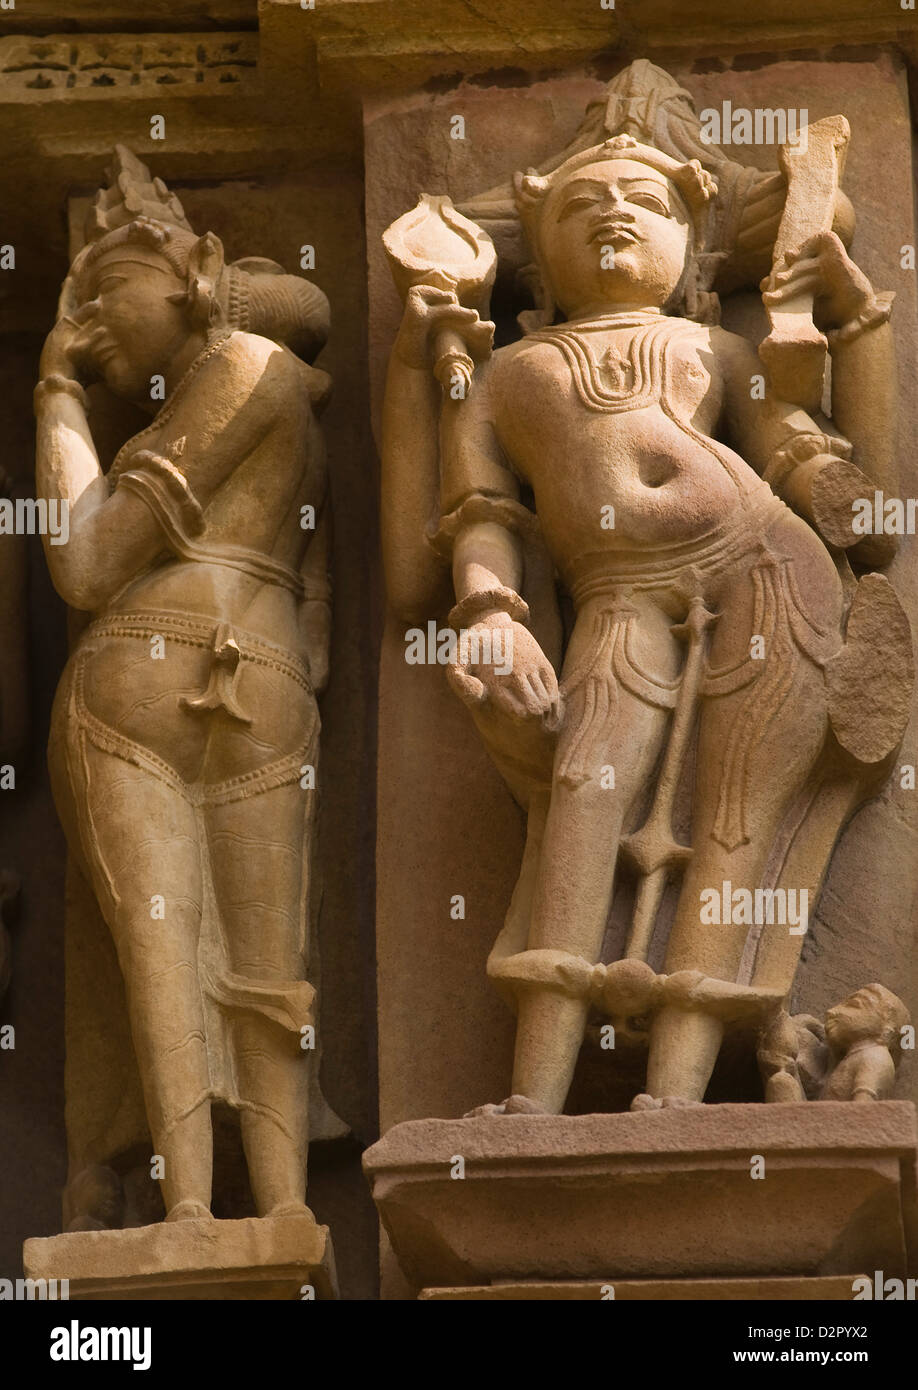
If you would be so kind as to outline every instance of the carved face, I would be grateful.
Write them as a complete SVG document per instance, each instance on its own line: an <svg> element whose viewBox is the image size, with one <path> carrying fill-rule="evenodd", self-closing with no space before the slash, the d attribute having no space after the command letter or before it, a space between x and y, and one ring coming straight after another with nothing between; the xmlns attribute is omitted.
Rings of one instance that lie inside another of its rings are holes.
<svg viewBox="0 0 918 1390"><path fill-rule="evenodd" d="M149 404L152 376L167 373L171 363L187 344L190 330L183 306L169 302L168 296L182 293L186 288L164 257L147 264L113 255L104 257L94 269L90 289L91 298L84 304L80 317L85 326L81 339L85 361L117 396Z"/></svg>
<svg viewBox="0 0 918 1390"><path fill-rule="evenodd" d="M886 1023L885 1010L870 990L865 988L855 992L839 1004L828 1010L825 1020L826 1037L831 1046L837 1050L849 1046L858 1040L882 1036Z"/></svg>
<svg viewBox="0 0 918 1390"><path fill-rule="evenodd" d="M558 305L569 317L628 308L662 308L677 290L684 272L692 231L689 214L674 184L646 164L625 158L587 164L547 195L540 223L540 248Z"/></svg>

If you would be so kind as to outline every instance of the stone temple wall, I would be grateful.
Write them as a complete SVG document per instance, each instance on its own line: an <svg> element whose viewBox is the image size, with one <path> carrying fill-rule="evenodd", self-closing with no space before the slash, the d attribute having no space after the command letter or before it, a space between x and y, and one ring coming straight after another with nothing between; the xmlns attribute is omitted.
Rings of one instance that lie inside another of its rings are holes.
<svg viewBox="0 0 918 1390"><path fill-rule="evenodd" d="M207 1005L237 1049L214 1084L214 1211L228 1244L205 1265L149 1190L151 1062L137 1042L137 985L86 876L89 813L77 810L80 847L62 831L46 755L56 689L89 619L53 585L39 535L11 526L0 538L0 911L0 1278L72 1278L71 1297L299 1298L301 1287L345 1299L598 1297L610 1279L627 1299L734 1298L731 1281L759 1280L762 1297L850 1299L853 1276L917 1274L914 1034L898 1032L895 1070L856 1111L822 1053L809 1074L799 1028L874 981L918 1012L918 763L909 635L918 617L914 516L893 556L852 552L843 620L821 618L820 640L864 644L837 683L855 756L836 727L817 767L840 806L794 977L782 996L684 1005L685 1015L727 1018L726 1039L697 1106L663 1106L647 1117L629 1111L646 1067L647 1036L627 1044L619 1071L605 1052L597 990L563 1102L514 1116L459 1117L504 1097L525 1069L513 1012L536 995L578 997L557 975L497 989L488 959L511 905L538 799L552 783L526 781L512 735L482 735L437 663L406 662L406 629L447 626L458 594L419 524L415 549L398 550L428 477L428 531L438 522L451 414L431 376L397 375L403 305L382 234L425 193L446 196L493 239L499 263L488 310L500 350L519 339L516 313L536 307L517 274L528 262L510 180L623 132L646 144L661 138L662 72L681 92L672 150L693 156L685 110L804 112L809 125L842 114L851 131L838 196L818 155L807 169L812 231L835 228L871 290L895 294L893 311L836 349L816 417L829 436L853 437L851 459L870 479L893 459L903 505L918 495L914 453L918 324L913 136L918 23L915 10L883 0L763 0L747 15L726 1L620 0L501 0L430 5L423 0L154 0L140 12L125 0L19 0L0 11L0 491L12 502L41 496L35 460L53 455L32 398L68 268L86 243L85 217L122 145L177 197L189 227L220 239L227 263L257 256L319 287L331 307L327 343L307 356L334 384L322 420L332 521L330 679L319 697L321 740L307 915L313 923L309 981L320 974L310 1089L308 1232L288 1212L264 1238L264 1201L248 1175L236 1111L249 1114L236 1013L255 1005ZM756 187L772 209L765 233L735 233L718 274L723 326L756 348L770 329L756 279L768 273L787 193L775 140L751 138L712 150L710 169L742 164L735 207ZM186 433L269 395L261 441L291 426L274 463L236 499L215 484L218 542L253 549L266 503L293 474L300 393L258 382L206 391ZM234 609L221 580L196 591L191 580L164 608L260 632L275 650L272 580ZM644 1014L689 964L668 954L680 883L670 875L639 991L607 1015ZM150 420L111 383L86 381L101 472ZM141 870L146 829L177 845L179 824L138 791L122 825L115 791L95 819ZM762 731L788 724L764 782L800 759L811 707L790 676ZM648 764L624 834L646 814L664 755L638 718L620 756ZM627 878L590 967L613 984L636 888ZM260 902L275 880L247 866L258 813L232 848L207 840L203 863L239 856L242 898ZM214 299L200 333L257 325L233 317L231 292L207 264L196 292ZM851 619L854 579L881 569L901 604ZM693 815L690 782L722 776L693 743L682 770L675 814L684 835ZM748 1159L762 1151L778 1172L773 1209L749 1198ZM214 636L212 692L253 661L244 634L228 658ZM557 853L559 882L594 881L601 856L578 870L577 828ZM567 526L573 508L540 503L538 486L520 499L546 535ZM253 1056L301 1025L286 992ZM572 428L561 460L577 496L590 447ZM556 554L546 572L569 641L574 613ZM781 820L788 862L815 863L821 851ZM132 701L119 668L102 685L130 723ZM151 217L161 195L148 185L122 218ZM703 983L737 984L698 948ZM613 1250L592 1239L601 1221L625 1233ZM699 1236L725 1228L764 1231L757 1241ZM59 383L45 394L64 413L78 402ZM484 464L464 493L498 491ZM209 1022L204 1047L213 1080L220 1045ZM181 720L156 733L180 757ZM130 572L143 579L164 557L155 547ZM187 895L168 879L166 925ZM640 1195L653 1174L661 1197L656 1217ZM254 981L281 989L256 949ZM773 1057L800 1094L774 1090ZM289 365L291 338L261 329ZM84 748L83 795L100 795ZM785 675L800 639L774 656ZM845 801L855 759L863 793ZM779 1003L790 1034L769 1034ZM276 695L252 699L256 723ZM276 696L280 728L294 696ZM453 1181L458 1158L477 1181ZM519 584L535 584L530 551ZM535 394L522 413L549 411Z"/></svg>

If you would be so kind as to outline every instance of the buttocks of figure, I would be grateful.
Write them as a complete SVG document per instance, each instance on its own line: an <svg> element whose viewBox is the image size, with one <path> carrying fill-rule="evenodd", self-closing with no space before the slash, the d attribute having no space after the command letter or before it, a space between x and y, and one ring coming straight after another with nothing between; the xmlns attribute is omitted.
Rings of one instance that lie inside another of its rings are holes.
<svg viewBox="0 0 918 1390"><path fill-rule="evenodd" d="M741 494L765 487L753 470L724 444L713 445L720 430L724 393L712 332L689 322L645 315L639 325L614 329L568 323L498 352L492 360L489 387L497 437L514 470L531 485L546 538L559 565L587 550L624 550L699 538L726 520L737 507ZM614 527L601 523L613 515Z"/></svg>

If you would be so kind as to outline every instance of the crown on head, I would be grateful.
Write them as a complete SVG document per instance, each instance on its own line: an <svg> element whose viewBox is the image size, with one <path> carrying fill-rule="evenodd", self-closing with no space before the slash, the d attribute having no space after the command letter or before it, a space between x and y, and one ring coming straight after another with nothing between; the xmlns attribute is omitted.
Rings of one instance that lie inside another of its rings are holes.
<svg viewBox="0 0 918 1390"><path fill-rule="evenodd" d="M152 178L146 165L124 145L115 145L113 164L105 173L110 186L99 189L87 216L85 230L87 242L97 241L111 232L139 219L153 221L163 226L193 233L180 202L159 177Z"/></svg>
<svg viewBox="0 0 918 1390"><path fill-rule="evenodd" d="M212 233L197 237L178 198L124 145L116 145L111 167L107 171L108 186L99 190L85 221L86 243L73 262L63 297L68 304L93 288L91 279L100 262L110 257L160 268L164 260L187 288L182 294L195 322L208 330L241 328L286 344L309 362L324 344L329 328L328 301L320 289L299 276L287 275L280 264L264 258L248 258L226 265L221 241Z"/></svg>

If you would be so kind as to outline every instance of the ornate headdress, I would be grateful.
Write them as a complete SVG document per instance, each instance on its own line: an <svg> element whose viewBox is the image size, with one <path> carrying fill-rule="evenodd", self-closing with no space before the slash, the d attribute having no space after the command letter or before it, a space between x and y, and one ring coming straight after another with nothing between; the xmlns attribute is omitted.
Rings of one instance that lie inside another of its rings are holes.
<svg viewBox="0 0 918 1390"><path fill-rule="evenodd" d="M119 260L160 266L164 259L179 279L186 282L184 299L194 320L205 330L242 329L284 343L310 362L325 343L329 326L329 304L321 289L299 276L287 274L277 262L263 258L243 258L226 266L221 241L212 233L196 236L177 197L126 147L118 144L108 176L109 186L98 191L85 223L86 244L73 261L66 292L80 299L99 260L116 253Z"/></svg>
<svg viewBox="0 0 918 1390"><path fill-rule="evenodd" d="M716 178L717 194L710 199L704 232L704 246L693 253L696 261L694 285L687 286L688 296L696 298L695 310L687 303L689 317L713 317L717 307L716 291L723 294L739 288L755 288L771 268L774 245L788 190L782 171L767 172L738 162L705 137L691 95L671 75L644 58L627 65L608 85L604 93L589 104L582 123L570 143L539 167L539 176L550 176L583 152L594 154L611 136L628 135L659 156L665 154L681 165L696 163ZM461 212L484 228L497 244L501 274L518 274L542 305L541 314L526 314L526 319L544 318L552 307L544 303L544 286L539 284L538 267L526 263L531 252L522 233L522 212L512 183L504 183L457 204ZM854 214L848 199L838 191L833 228L847 245L853 232Z"/></svg>

